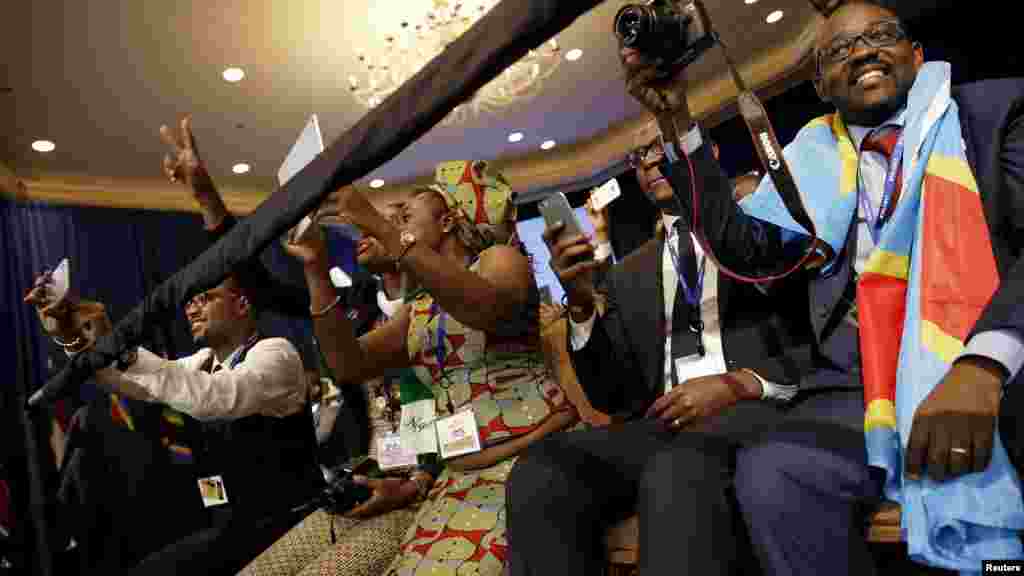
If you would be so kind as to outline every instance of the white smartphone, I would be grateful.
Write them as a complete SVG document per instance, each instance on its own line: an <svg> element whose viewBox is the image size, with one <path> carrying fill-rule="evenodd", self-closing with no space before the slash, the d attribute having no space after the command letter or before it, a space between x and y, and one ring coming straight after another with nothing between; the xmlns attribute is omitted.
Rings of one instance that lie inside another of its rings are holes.
<svg viewBox="0 0 1024 576"><path fill-rule="evenodd" d="M279 185L283 186L297 173L317 157L325 149L318 121L316 114L312 114L295 142L292 146L277 173ZM288 240L293 243L299 243L309 231L312 220L308 215L300 221L289 235Z"/></svg>
<svg viewBox="0 0 1024 576"><path fill-rule="evenodd" d="M335 266L329 270L329 275L333 285L337 288L344 288L352 286L352 281L349 275L346 273L339 267Z"/></svg>
<svg viewBox="0 0 1024 576"><path fill-rule="evenodd" d="M325 149L316 114L312 114L303 129L298 138L289 151L278 171L278 177L279 185L284 186L292 177L313 160Z"/></svg>
<svg viewBox="0 0 1024 576"><path fill-rule="evenodd" d="M51 274L51 278L53 282L52 287L48 288L48 295L51 302L58 302L67 296L70 286L70 262L68 258L64 258L58 265ZM55 318L45 317L44 322L45 328L49 331L56 330L57 324Z"/></svg>
<svg viewBox="0 0 1024 576"><path fill-rule="evenodd" d="M612 178L607 182L594 190L591 196L591 205L595 211L600 211L621 195L621 191L616 178Z"/></svg>

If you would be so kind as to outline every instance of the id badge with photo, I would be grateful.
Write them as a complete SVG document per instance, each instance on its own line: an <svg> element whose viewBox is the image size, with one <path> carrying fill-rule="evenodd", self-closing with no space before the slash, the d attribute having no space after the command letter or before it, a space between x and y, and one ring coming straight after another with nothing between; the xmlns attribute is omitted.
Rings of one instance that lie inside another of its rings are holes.
<svg viewBox="0 0 1024 576"><path fill-rule="evenodd" d="M208 508L229 503L224 482L220 475L197 479L197 482L204 506Z"/></svg>
<svg viewBox="0 0 1024 576"><path fill-rule="evenodd" d="M481 444L475 416L473 410L465 410L456 414L437 421L436 425L440 446L440 453L442 458L446 459L480 451Z"/></svg>
<svg viewBox="0 0 1024 576"><path fill-rule="evenodd" d="M431 398L421 400L401 406L401 422L400 433L402 441L406 448L416 454L438 453L437 438L435 431L436 409L435 400Z"/></svg>
<svg viewBox="0 0 1024 576"><path fill-rule="evenodd" d="M403 443L401 435L392 433L386 433L379 437L377 441L377 458L380 470L385 471L401 468L411 467L417 465L417 455L416 451L411 449Z"/></svg>

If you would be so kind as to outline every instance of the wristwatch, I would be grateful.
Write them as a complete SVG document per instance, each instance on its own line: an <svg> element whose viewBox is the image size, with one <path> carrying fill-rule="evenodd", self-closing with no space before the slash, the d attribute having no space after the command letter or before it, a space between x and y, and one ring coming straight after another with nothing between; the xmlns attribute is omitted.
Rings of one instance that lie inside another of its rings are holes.
<svg viewBox="0 0 1024 576"><path fill-rule="evenodd" d="M416 237L410 231L402 231L399 238L400 242L401 250L400 254L395 259L396 266L398 264L416 242Z"/></svg>

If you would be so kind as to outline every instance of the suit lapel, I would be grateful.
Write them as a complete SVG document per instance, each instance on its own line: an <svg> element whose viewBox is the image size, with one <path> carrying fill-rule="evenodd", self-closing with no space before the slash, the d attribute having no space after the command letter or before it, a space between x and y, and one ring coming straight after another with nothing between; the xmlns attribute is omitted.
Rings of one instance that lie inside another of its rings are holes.
<svg viewBox="0 0 1024 576"><path fill-rule="evenodd" d="M665 311L661 266L664 244L661 239L653 239L642 245L620 263L621 268L609 275L609 281L614 283L618 307L630 346L638 367L642 367L647 382L638 380L637 384L646 385L650 401L660 395L664 385Z"/></svg>
<svg viewBox="0 0 1024 576"><path fill-rule="evenodd" d="M657 304L656 309L657 327L651 347L656 352L650 355L655 363L650 367L651 379L650 385L655 397L659 396L664 384L664 378L665 346L664 342L667 320L665 312L666 305L665 300L663 270L663 259L666 246L667 233L661 240L656 239L656 250L652 250L655 259L654 266L655 273L653 279L654 300Z"/></svg>

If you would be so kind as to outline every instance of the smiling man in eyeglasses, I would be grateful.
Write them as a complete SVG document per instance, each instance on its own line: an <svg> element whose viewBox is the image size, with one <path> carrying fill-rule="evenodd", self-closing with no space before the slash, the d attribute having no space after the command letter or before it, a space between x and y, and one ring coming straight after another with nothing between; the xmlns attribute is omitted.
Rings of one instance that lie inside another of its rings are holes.
<svg viewBox="0 0 1024 576"><path fill-rule="evenodd" d="M764 569L770 574L873 573L871 558L859 533L863 528L862 505L883 497L901 502L903 525L912 559L952 569L978 571L984 558L1021 558L1024 553L1016 533L1024 527L1024 512L1018 475L1009 462L1020 459L1021 368L1024 356L1024 265L1020 260L1024 235L1024 79L1010 79L953 87L948 63L928 62L893 10L869 0L819 2L831 12L816 38L817 92L837 113L810 121L785 150L785 158L826 253L802 274L810 299L809 316L821 358L815 370L802 379L800 397L836 399L814 417L831 425L827 434L817 430L768 431L739 449L736 460L735 491ZM680 201L689 207L692 187L701 191L699 212L715 255L741 273L763 276L779 271L779 262L796 263L791 251L810 245L808 232L794 220L768 178L736 208L729 185L706 147L686 145L700 138L687 106L685 72L665 81L647 69L629 76L630 92L653 111L673 153L665 172ZM979 502L1001 503L980 511Z"/></svg>
<svg viewBox="0 0 1024 576"><path fill-rule="evenodd" d="M130 573L150 574L208 573L223 569L235 573L299 519L290 510L313 496L324 484L316 465L312 420L307 410L306 381L298 351L286 338L262 338L257 328L257 311L251 286L243 283L244 275L232 275L219 285L189 299L183 309L194 340L202 349L192 355L169 362L140 347L96 374L97 383L111 391L142 401L165 404L196 419L185 423L174 447L175 454L191 462L194 473L194 507L204 512L204 527L148 557ZM58 322L50 334L72 354L88 348L110 326L101 303L49 302L46 289L50 277L42 276L26 300L35 305L41 318L54 317Z"/></svg>

